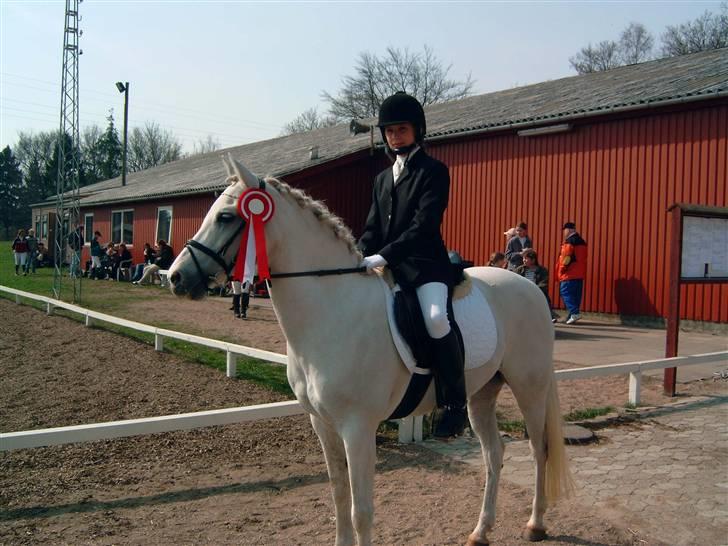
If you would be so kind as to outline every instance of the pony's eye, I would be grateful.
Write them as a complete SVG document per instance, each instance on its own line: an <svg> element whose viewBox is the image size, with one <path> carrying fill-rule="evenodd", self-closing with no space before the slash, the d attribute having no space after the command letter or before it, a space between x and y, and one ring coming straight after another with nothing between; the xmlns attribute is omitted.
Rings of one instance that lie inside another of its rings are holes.
<svg viewBox="0 0 728 546"><path fill-rule="evenodd" d="M235 219L236 215L226 212L220 212L217 217L217 221L223 223L228 223Z"/></svg>

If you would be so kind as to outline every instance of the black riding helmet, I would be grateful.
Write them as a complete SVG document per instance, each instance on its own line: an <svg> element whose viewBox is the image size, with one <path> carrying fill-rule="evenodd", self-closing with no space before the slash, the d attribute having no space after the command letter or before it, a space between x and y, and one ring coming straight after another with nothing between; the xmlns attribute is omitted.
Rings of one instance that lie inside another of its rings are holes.
<svg viewBox="0 0 728 546"><path fill-rule="evenodd" d="M379 109L379 116L377 126L381 131L383 141L386 145L385 126L393 125L410 122L413 125L415 133L415 143L421 144L426 133L426 123L425 114L422 106L418 100L404 92L400 91L384 100Z"/></svg>

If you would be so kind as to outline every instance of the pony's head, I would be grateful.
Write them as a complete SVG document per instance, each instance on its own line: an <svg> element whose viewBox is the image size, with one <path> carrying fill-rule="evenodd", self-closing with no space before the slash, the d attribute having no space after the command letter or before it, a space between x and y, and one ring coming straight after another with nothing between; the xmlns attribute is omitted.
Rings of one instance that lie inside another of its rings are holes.
<svg viewBox="0 0 728 546"><path fill-rule="evenodd" d="M208 288L225 283L233 268L238 251L243 230L246 221L237 214L237 203L240 196L246 188L258 188L264 186L275 203L281 199L275 187L270 187L241 164L229 157L223 159L228 175L229 186L221 193L211 207L194 237L188 241L170 268L169 275L172 292L177 295L185 295L198 300L206 295Z"/></svg>

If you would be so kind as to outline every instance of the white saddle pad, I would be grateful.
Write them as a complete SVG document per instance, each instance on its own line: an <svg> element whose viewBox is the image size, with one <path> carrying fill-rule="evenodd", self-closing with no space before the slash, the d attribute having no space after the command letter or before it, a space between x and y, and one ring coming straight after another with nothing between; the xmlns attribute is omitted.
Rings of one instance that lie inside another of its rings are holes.
<svg viewBox="0 0 728 546"><path fill-rule="evenodd" d="M462 334L465 348L465 370L474 369L486 364L494 354L497 344L497 331L493 314L483 294L477 287L473 286L468 295L453 302L453 308L456 321ZM394 315L394 293L380 276L380 282L385 293L388 322L393 341L405 365L411 373L429 374L431 370L418 367L410 349L397 327ZM393 291L399 290L396 286Z"/></svg>

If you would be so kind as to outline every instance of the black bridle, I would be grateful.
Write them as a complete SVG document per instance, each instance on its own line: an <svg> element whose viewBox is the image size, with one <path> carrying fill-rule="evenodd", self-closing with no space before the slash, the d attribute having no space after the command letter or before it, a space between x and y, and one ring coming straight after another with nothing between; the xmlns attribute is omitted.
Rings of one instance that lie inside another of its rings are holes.
<svg viewBox="0 0 728 546"><path fill-rule="evenodd" d="M207 285L207 281L213 276L204 274L197 257L193 251L195 249L203 253L217 263L229 279L231 271L235 264L236 254L231 262L227 263L224 257L230 246L245 227L246 222L243 220L235 231L222 246L220 250L216 252L205 245L193 239L188 240L185 246L189 253L196 267L199 279L202 284ZM338 275L356 273L361 273L366 271L366 267L355 267L353 268L341 268L333 269L315 270L281 273L271 273L270 278L289 278L311 276L323 276ZM259 189L265 191L265 180L259 179ZM231 198L236 199L227 194L224 194Z"/></svg>

